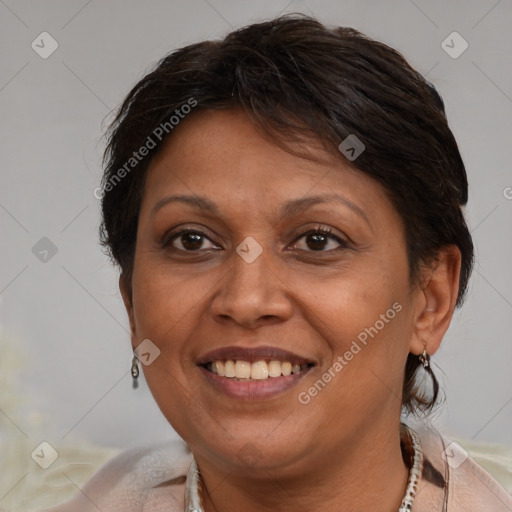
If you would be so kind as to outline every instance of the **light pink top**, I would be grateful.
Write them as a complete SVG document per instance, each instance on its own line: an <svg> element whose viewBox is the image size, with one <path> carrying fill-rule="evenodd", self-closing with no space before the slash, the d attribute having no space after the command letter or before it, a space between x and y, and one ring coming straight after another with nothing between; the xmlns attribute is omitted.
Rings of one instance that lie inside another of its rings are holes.
<svg viewBox="0 0 512 512"><path fill-rule="evenodd" d="M110 512L191 512L194 505L186 495L186 482L193 457L186 444L181 441L170 442L125 451L110 461L95 473L79 493L71 500L46 512L54 512ZM452 444L436 431L426 428L416 429L420 438L425 460L423 473L413 507L413 512L512 512L512 497L494 478L471 459L465 457L465 452L456 444ZM447 484L442 487L442 478ZM192 492L189 485L188 493Z"/></svg>

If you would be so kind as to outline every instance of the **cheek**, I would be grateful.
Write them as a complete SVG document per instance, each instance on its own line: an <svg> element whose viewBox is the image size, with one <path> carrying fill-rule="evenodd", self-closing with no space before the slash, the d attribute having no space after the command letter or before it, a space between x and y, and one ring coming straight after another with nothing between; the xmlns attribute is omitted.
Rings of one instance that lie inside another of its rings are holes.
<svg viewBox="0 0 512 512"><path fill-rule="evenodd" d="M199 322L201 302L211 287L213 277L206 274L195 276L169 270L166 265L155 263L154 259L141 257L137 261L133 277L133 297L135 316L137 343L149 338L160 350L160 354L149 366L142 366L147 384L160 410L179 435L186 439L195 428L201 431L208 431L212 428L208 423L210 418L207 408L195 397L189 383L191 365L187 357L187 343Z"/></svg>
<svg viewBox="0 0 512 512"><path fill-rule="evenodd" d="M322 294L315 293L307 309L309 316L308 320L327 342L333 357L322 367L323 374L318 377L333 383L327 385L329 398L333 405L342 409L370 410L380 401L400 395L405 361L408 352L409 332L407 305L409 295L407 267L399 265L393 268L382 266L375 263L346 274L336 280L325 281Z"/></svg>
<svg viewBox="0 0 512 512"><path fill-rule="evenodd" d="M351 341L359 339L363 344L365 340L388 334L391 330L399 331L400 313L403 308L403 301L407 295L406 280L401 273L374 263L363 265L325 280L323 283L304 283L304 295L309 294L308 305L304 310L309 312L309 321L318 330L322 331L325 338L331 340L331 345L343 353Z"/></svg>
<svg viewBox="0 0 512 512"><path fill-rule="evenodd" d="M137 335L140 339L149 338L163 350L174 350L179 348L179 341L188 333L188 327L195 322L204 298L215 283L217 273L211 272L206 272L194 274L189 272L185 273L177 271L164 263L157 263L151 258L142 256L137 261L133 277L133 297Z"/></svg>

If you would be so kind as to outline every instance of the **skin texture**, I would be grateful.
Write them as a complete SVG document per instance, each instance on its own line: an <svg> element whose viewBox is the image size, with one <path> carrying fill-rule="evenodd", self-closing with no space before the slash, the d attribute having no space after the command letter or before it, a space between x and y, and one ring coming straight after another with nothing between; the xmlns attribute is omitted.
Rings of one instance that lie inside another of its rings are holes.
<svg viewBox="0 0 512 512"><path fill-rule="evenodd" d="M436 351L452 317L457 293L461 253L451 245L440 252L436 262L425 268L419 283L410 283L403 224L382 186L312 141L308 150L315 160L295 156L274 145L240 110L197 112L183 121L150 165L140 212L132 283L127 283L121 275L120 286L130 320L133 348L148 338L161 350L160 356L143 370L151 392L167 420L191 447L204 481L205 511L319 510L352 510L397 511L405 489L409 470L402 461L399 440L401 393L407 353L421 354L425 344L430 355ZM228 397L211 386L195 362L210 350L231 345L247 347L270 345L290 350L317 363L293 388L273 399L244 401ZM402 309L396 314L306 405L299 402L298 394L309 389L349 348L360 333L374 324L397 302ZM336 202L323 202L281 218L280 208L286 201L323 194L339 194L358 209ZM217 214L180 202L169 202L153 212L160 200L175 194L204 196L218 206ZM235 250L250 235L264 250L254 262L248 264ZM330 229L343 243L327 238L320 252L305 233L318 227ZM170 236L186 228L205 233L191 251L190 238Z"/></svg>

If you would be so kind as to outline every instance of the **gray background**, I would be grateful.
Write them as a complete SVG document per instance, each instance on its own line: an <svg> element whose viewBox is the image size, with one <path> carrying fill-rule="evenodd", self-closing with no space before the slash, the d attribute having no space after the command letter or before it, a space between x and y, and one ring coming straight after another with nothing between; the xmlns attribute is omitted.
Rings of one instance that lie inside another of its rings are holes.
<svg viewBox="0 0 512 512"><path fill-rule="evenodd" d="M511 340L512 290L510 221L512 212L511 140L512 76L510 67L512 7L511 0L454 1L368 0L250 1L246 0L134 1L28 1L0 0L0 181L0 217L2 252L0 270L0 324L3 330L1 358L13 351L22 359L0 391L19 398L3 401L1 440L8 443L23 435L35 446L44 440L56 445L65 440L82 440L122 448L173 435L142 380L140 389L132 392L129 372L131 353L126 317L117 288L117 273L98 247L99 201L92 195L101 177L102 135L107 115L158 58L178 46L226 34L233 28L288 12L310 13L326 23L351 26L398 49L438 88L446 103L448 117L466 163L471 189L467 218L475 240L477 261L467 301L459 313L434 360L448 403L432 418L445 432L476 441L512 444L512 344ZM44 60L30 46L43 30L49 32L60 46L51 56ZM448 55L440 44L455 30L470 44L467 50L456 59ZM58 252L44 263L31 250L42 237L48 237Z"/></svg>

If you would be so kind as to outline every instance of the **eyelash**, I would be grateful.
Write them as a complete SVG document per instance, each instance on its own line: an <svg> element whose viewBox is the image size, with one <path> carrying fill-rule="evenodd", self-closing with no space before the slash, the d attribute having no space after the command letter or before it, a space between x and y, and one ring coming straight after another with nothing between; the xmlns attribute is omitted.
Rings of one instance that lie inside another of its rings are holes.
<svg viewBox="0 0 512 512"><path fill-rule="evenodd" d="M303 238L313 234L319 234L336 241L340 246L339 248L326 251L322 250L317 251L311 250L305 252L318 253L330 253L342 249L348 249L349 245L346 241L335 235L330 228L319 227L311 229L298 236L293 243L294 245ZM212 243L214 243L207 235L200 231L191 229L184 229L165 238L162 244L162 248L168 248L174 240L185 234L195 234L207 239ZM172 247L176 250L181 252L198 253L203 249L193 250L185 250Z"/></svg>

